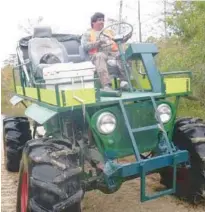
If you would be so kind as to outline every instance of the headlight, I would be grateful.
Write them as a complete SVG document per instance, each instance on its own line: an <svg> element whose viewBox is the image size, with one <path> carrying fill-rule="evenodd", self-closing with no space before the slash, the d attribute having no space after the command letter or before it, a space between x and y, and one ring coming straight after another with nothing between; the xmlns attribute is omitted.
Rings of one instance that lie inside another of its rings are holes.
<svg viewBox="0 0 205 212"><path fill-rule="evenodd" d="M97 122L97 128L100 133L105 134L109 134L113 132L116 128L116 119L114 115L112 113L108 112L105 112L103 113L98 117Z"/></svg>
<svg viewBox="0 0 205 212"><path fill-rule="evenodd" d="M170 106L166 104L160 104L157 108L158 113L161 121L163 122L161 123L165 123L169 122L170 118L171 120L172 112Z"/></svg>

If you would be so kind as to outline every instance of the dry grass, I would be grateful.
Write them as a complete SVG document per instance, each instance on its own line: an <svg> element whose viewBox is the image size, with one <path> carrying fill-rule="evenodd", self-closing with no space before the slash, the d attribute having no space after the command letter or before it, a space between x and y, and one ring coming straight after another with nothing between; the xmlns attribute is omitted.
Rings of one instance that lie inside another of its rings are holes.
<svg viewBox="0 0 205 212"><path fill-rule="evenodd" d="M8 115L23 115L24 108L21 104L14 106L9 102L10 98L12 97L14 93L13 78L12 71L12 67L10 66L6 66L5 68L1 69L1 113Z"/></svg>

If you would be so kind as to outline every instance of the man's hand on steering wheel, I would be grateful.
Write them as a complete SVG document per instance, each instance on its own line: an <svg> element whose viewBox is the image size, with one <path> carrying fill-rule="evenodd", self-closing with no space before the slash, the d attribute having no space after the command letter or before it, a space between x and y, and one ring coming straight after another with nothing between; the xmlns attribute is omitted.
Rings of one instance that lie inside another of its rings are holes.
<svg viewBox="0 0 205 212"><path fill-rule="evenodd" d="M97 45L101 48L105 48L110 47L113 43L113 41L111 39L104 36L101 36L98 42L99 42L99 45Z"/></svg>
<svg viewBox="0 0 205 212"><path fill-rule="evenodd" d="M101 40L106 37L108 37L106 38L115 42L118 41L122 43L124 43L132 37L133 31L133 26L131 24L124 22L120 22L118 23L112 24L106 27L100 32L99 36L100 40ZM114 27L115 28L116 26L116 29L120 29L117 35L113 35L112 33L106 33L106 31L113 32L112 28ZM123 28L123 32L122 30ZM112 30L109 30L110 29Z"/></svg>
<svg viewBox="0 0 205 212"><path fill-rule="evenodd" d="M99 45L107 44L108 43L104 40L100 40L98 41Z"/></svg>

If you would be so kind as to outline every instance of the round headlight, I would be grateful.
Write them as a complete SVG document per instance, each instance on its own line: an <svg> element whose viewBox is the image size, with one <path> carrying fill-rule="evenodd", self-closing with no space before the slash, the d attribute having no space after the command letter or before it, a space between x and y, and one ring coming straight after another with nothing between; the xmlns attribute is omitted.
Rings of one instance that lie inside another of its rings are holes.
<svg viewBox="0 0 205 212"><path fill-rule="evenodd" d="M166 104L160 104L157 108L158 113L161 121L163 122L161 123L166 123L170 121L172 114L172 112L170 106Z"/></svg>
<svg viewBox="0 0 205 212"><path fill-rule="evenodd" d="M97 122L97 128L100 133L105 134L109 134L113 132L116 128L116 119L114 115L112 113L108 112L105 112L103 113L98 117Z"/></svg>

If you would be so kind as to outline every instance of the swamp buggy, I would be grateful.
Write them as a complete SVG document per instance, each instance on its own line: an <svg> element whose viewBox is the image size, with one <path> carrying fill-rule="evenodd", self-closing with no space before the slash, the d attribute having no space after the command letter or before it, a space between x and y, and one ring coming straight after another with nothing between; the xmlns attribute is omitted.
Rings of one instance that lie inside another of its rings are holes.
<svg viewBox="0 0 205 212"><path fill-rule="evenodd" d="M180 97L188 97L191 93L191 82L192 76L190 72L172 72L160 73L155 64L155 60L158 50L154 44L148 43L131 43L124 48L125 43L132 35L132 26L127 23L118 23L114 25L125 24L129 29L126 33L122 33L109 39L116 42L119 48L120 56L127 78L129 86L127 91L119 89L119 81L115 71L115 66L109 65L109 71L111 72L113 91L103 90L95 71L95 67L90 61L80 43L80 36L68 34L52 34L51 29L46 27L35 27L33 36L22 38L17 45L18 66L13 69L13 75L15 95L9 101L14 105L21 103L25 106L25 117L6 117L3 122L4 130L4 143L6 158L6 168L10 171L19 171L19 181L17 199L17 212L61 211L74 212L81 212L81 202L86 191L97 189L107 194L115 193L125 181L137 178L141 179L141 188L140 197L142 202L157 198L164 195L175 194L179 196L185 196L193 202L203 201L205 197L205 125L201 119L189 117L177 119L177 111ZM152 194L146 194L146 176L152 173L160 173L161 181L167 188ZM41 57L48 53L56 54L62 63L48 64L40 64ZM133 156L134 160L127 162L122 162L125 157ZM139 71L138 65L141 60L144 71ZM108 36L103 29L100 36Z"/></svg>

